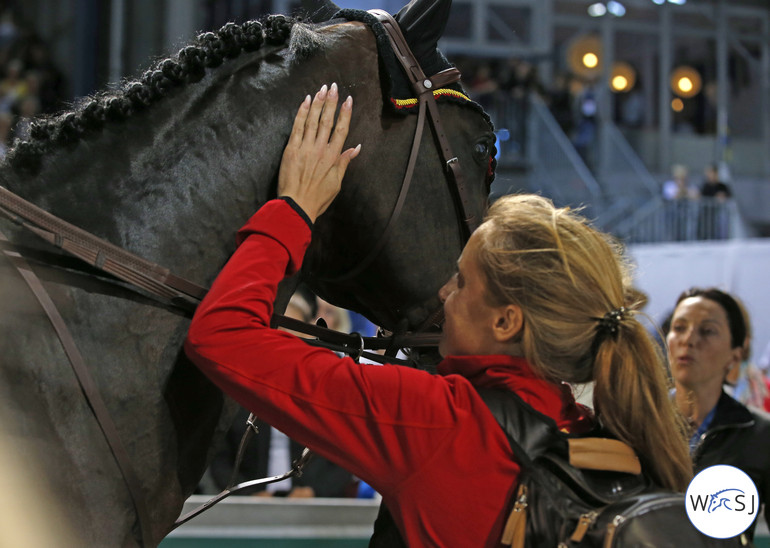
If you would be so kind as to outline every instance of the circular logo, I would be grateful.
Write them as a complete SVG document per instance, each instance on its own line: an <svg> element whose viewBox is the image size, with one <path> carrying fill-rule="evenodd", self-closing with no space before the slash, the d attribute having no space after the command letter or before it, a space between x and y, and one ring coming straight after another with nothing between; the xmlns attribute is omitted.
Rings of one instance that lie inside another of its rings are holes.
<svg viewBox="0 0 770 548"><path fill-rule="evenodd" d="M759 511L759 498L757 488L749 476L738 468L728 465L716 465L704 469L693 478L686 492L686 508L689 519L696 528L705 535L715 538L725 538L734 537L741 534L753 523Z"/></svg>

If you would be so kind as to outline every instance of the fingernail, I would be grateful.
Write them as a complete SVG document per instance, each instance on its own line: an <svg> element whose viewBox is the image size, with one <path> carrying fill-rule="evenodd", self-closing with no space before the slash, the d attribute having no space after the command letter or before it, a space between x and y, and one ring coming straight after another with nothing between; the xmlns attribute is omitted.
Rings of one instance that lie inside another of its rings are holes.
<svg viewBox="0 0 770 548"><path fill-rule="evenodd" d="M357 153L361 151L362 146L363 145L359 144L355 147L355 152Z"/></svg>
<svg viewBox="0 0 770 548"><path fill-rule="evenodd" d="M311 101L311 96L309 93L305 98L303 102L303 105L308 105Z"/></svg>
<svg viewBox="0 0 770 548"><path fill-rule="evenodd" d="M350 107L352 106L352 102L353 102L352 96L348 96L345 101L345 106Z"/></svg>
<svg viewBox="0 0 770 548"><path fill-rule="evenodd" d="M329 96L333 98L335 98L337 95L338 88L336 83L332 83L330 90Z"/></svg>
<svg viewBox="0 0 770 548"><path fill-rule="evenodd" d="M320 90L319 93L319 97L325 97L326 94L328 89L326 84L324 84Z"/></svg>

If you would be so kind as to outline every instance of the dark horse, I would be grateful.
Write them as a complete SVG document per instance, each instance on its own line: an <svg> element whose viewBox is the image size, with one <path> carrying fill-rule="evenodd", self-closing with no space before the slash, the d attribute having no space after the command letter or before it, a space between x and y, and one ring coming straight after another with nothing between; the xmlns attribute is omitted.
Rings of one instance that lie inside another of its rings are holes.
<svg viewBox="0 0 770 548"><path fill-rule="evenodd" d="M36 123L29 141L17 144L0 171L1 185L63 219L197 283L209 285L234 248L234 231L263 203L274 195L280 157L299 103L325 83L338 82L341 94L355 97L349 144L363 143L363 151L350 168L339 197L317 224L302 275L315 291L338 305L360 311L382 327L418 326L438 307L437 290L453 271L464 240L463 225L430 130L424 132L413 183L398 224L379 253L355 276L344 278L377 242L390 216L399 191L416 124L385 37L370 14L344 9L333 21L311 24L277 16L204 34L178 54L157 64L138 80L83 100L74 111ZM0 254L0 416L5 418L0 431L40 463L51 490L72 525L88 546L156 545L167 534L204 471L212 445L229 420L224 398L185 358L180 350L189 320L181 313L104 278L95 278L65 262L36 260L43 254L56 255L55 249L4 220L0 228L17 246L32 250L30 261L65 320L97 384L136 471L150 514L148 523L141 523L120 473L50 325L16 270ZM474 215L482 215L488 193L493 137L488 117L455 87L436 93L446 132L466 177ZM449 2L416 0L399 12L400 25L428 75L447 67L435 44L446 22ZM328 15L336 8L328 3L318 9Z"/></svg>

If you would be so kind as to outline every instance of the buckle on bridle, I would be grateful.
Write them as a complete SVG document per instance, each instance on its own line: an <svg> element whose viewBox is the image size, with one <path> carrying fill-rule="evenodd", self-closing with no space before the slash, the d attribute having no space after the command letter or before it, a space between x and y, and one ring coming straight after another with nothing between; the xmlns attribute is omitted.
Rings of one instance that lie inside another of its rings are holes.
<svg viewBox="0 0 770 548"><path fill-rule="evenodd" d="M448 170L451 166L451 164L458 163L459 161L458 157L454 156L456 157L450 158L450 159L446 161L446 166Z"/></svg>

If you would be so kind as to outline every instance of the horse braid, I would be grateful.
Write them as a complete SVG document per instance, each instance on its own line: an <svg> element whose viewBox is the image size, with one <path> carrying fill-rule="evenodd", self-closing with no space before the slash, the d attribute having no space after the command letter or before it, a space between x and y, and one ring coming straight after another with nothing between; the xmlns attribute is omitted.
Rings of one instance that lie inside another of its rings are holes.
<svg viewBox="0 0 770 548"><path fill-rule="evenodd" d="M129 117L133 111L130 101L125 96L115 96L113 97L109 97L105 99L105 113L108 120L117 122L122 121Z"/></svg>
<svg viewBox="0 0 770 548"><path fill-rule="evenodd" d="M261 23L257 21L247 21L241 27L244 41L243 50L250 52L258 50L260 48L264 41L263 27Z"/></svg>
<svg viewBox="0 0 770 548"><path fill-rule="evenodd" d="M239 55L243 47L245 40L242 30L242 28L234 23L230 22L223 26L217 33L217 34L222 42L225 56L229 58L233 58Z"/></svg>
<svg viewBox="0 0 770 548"><path fill-rule="evenodd" d="M104 105L96 99L91 99L84 105L81 116L82 116L82 122L85 130L98 130L102 128L106 121L106 114Z"/></svg>
<svg viewBox="0 0 770 548"><path fill-rule="evenodd" d="M178 55L181 69L186 73L186 78L188 82L193 83L201 80L205 75L205 67L203 51L199 47L193 46L187 46L180 51Z"/></svg>
<svg viewBox="0 0 770 548"><path fill-rule="evenodd" d="M167 95L169 91L186 83L198 83L205 75L206 69L220 66L226 58L235 58L244 51L251 52L258 50L266 42L272 45L285 44L289 39L295 20L281 15L270 15L263 21L249 21L240 26L230 22L216 32L206 32L199 35L194 43L180 50L176 57L163 60L145 72L139 80L131 81L122 86L122 91L107 92L82 102L78 110L66 113L53 119L36 121L32 126L29 141L16 141L6 157L13 169L30 174L38 172L42 163L42 157L49 152L52 146L74 144L88 133L101 130L107 122L123 122L136 112L143 110Z"/></svg>
<svg viewBox="0 0 770 548"><path fill-rule="evenodd" d="M84 134L84 128L80 116L72 112L63 116L60 122L58 130L54 137L55 141L64 144L73 142L79 139Z"/></svg>
<svg viewBox="0 0 770 548"><path fill-rule="evenodd" d="M153 101L154 97L148 86L139 81L135 81L130 83L128 88L125 93L126 96L129 100L132 106L139 110L149 106Z"/></svg>
<svg viewBox="0 0 770 548"><path fill-rule="evenodd" d="M267 42L272 45L279 45L284 43L288 40L294 21L282 15L269 15L266 21L268 27L265 33L266 35Z"/></svg>
<svg viewBox="0 0 770 548"><path fill-rule="evenodd" d="M166 59L159 64L159 69L163 74L167 78L176 85L182 84L185 80L185 73L179 62L172 59Z"/></svg>

